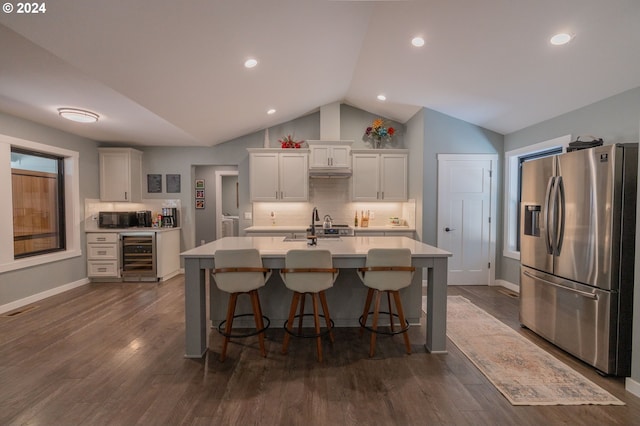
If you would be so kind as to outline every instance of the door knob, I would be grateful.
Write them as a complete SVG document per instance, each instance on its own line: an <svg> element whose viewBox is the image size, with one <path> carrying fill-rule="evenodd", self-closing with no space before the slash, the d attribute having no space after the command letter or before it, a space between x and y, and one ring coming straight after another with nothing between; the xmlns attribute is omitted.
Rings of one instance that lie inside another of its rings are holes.
<svg viewBox="0 0 640 426"><path fill-rule="evenodd" d="M446 232L450 232L456 230L453 228L446 227L445 230Z"/></svg>

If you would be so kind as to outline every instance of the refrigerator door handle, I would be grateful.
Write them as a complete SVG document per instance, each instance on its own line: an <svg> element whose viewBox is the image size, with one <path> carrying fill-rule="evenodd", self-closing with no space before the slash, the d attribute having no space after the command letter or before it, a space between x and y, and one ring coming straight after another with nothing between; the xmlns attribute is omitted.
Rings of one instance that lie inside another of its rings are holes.
<svg viewBox="0 0 640 426"><path fill-rule="evenodd" d="M546 191L545 196L544 209L543 214L545 231L544 234L547 251L547 254L553 254L553 248L551 243L552 239L551 232L552 228L550 218L550 214L553 215L554 209L549 207L552 201L551 196L552 189L554 185L555 177L550 177L548 182Z"/></svg>
<svg viewBox="0 0 640 426"><path fill-rule="evenodd" d="M561 176L556 178L556 191L555 204L558 209L557 222L555 228L557 232L555 236L555 255L560 255L564 235L565 215L565 195L563 181Z"/></svg>
<svg viewBox="0 0 640 426"><path fill-rule="evenodd" d="M527 271L524 271L523 274L532 279L543 282L546 284L566 290L572 292L576 293L582 296L593 300L597 300L598 298L597 294L590 293L568 287L549 281L539 277L532 274Z"/></svg>

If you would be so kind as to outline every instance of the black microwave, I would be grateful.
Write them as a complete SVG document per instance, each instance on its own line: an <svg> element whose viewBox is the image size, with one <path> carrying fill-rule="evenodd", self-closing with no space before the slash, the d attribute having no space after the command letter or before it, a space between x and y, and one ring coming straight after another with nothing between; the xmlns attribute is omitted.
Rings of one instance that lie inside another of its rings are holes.
<svg viewBox="0 0 640 426"><path fill-rule="evenodd" d="M124 228L133 227L137 226L137 219L136 212L99 212L99 228Z"/></svg>

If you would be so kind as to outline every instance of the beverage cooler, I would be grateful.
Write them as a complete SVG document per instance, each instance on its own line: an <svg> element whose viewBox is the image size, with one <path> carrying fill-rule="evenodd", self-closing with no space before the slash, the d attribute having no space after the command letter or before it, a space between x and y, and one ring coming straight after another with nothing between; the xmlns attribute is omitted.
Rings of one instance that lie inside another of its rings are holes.
<svg viewBox="0 0 640 426"><path fill-rule="evenodd" d="M131 233L121 233L122 259L122 277L124 281L157 281L156 250L155 233L151 232L131 232Z"/></svg>

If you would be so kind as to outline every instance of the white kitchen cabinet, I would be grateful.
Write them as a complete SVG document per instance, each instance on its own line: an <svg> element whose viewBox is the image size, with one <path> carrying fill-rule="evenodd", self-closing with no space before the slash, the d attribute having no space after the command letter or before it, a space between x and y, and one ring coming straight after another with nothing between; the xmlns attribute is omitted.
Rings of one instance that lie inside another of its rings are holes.
<svg viewBox="0 0 640 426"><path fill-rule="evenodd" d="M309 168L312 169L320 168L324 169L329 168L351 168L351 147L352 141L307 141L309 147L310 153Z"/></svg>
<svg viewBox="0 0 640 426"><path fill-rule="evenodd" d="M353 152L352 161L353 172L352 181L352 201L406 201L408 188L407 150L363 150Z"/></svg>
<svg viewBox="0 0 640 426"><path fill-rule="evenodd" d="M120 279L119 260L119 233L87 233L87 274L89 278L105 278Z"/></svg>
<svg viewBox="0 0 640 426"><path fill-rule="evenodd" d="M131 148L99 148L100 168L99 179L100 177L100 200L105 201L139 202L141 198L142 172L142 152Z"/></svg>
<svg viewBox="0 0 640 426"><path fill-rule="evenodd" d="M252 201L308 201L308 150L292 149L250 149L250 189Z"/></svg>
<svg viewBox="0 0 640 426"><path fill-rule="evenodd" d="M157 276L159 280L166 280L180 273L180 229L175 229L173 230L164 230L156 233L156 254Z"/></svg>

